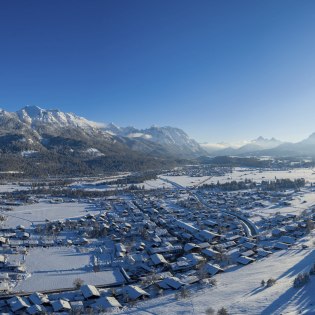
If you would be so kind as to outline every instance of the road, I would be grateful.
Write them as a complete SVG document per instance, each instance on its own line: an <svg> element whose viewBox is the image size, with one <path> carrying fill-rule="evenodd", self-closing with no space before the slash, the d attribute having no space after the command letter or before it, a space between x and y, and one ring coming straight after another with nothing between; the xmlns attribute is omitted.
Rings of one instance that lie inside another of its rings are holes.
<svg viewBox="0 0 315 315"><path fill-rule="evenodd" d="M226 214L237 218L241 223L244 228L247 237L248 236L249 237L258 235L258 230L255 224L246 218L241 215L231 212L225 210L221 210L221 212ZM173 187L177 189L186 190L188 194L192 195L194 197L207 208L209 209L211 208L208 204L204 199L203 197L196 193L194 193L188 188L168 179L162 177L158 177L162 180L168 183L173 185ZM208 178L206 181L210 180Z"/></svg>
<svg viewBox="0 0 315 315"><path fill-rule="evenodd" d="M246 218L239 214L224 210L221 210L221 212L231 216L235 217L239 220L240 220L242 224L245 229L246 235L250 237L250 236L254 236L258 235L258 230L255 224ZM193 194L196 199L205 206L205 207L210 208L210 207L204 199L203 197L198 194L198 195L195 193Z"/></svg>

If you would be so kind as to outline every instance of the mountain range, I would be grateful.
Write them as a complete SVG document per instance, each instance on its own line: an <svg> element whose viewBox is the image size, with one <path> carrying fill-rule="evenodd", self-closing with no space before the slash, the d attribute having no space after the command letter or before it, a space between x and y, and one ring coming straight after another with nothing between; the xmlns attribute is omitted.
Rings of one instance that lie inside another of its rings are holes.
<svg viewBox="0 0 315 315"><path fill-rule="evenodd" d="M279 140L274 138L268 139L261 136L256 139L250 141L246 141L240 144L232 145L226 144L228 143L210 144L206 143L201 145L208 153L216 155L241 155L250 153L257 152L269 149L272 149L282 144L283 142Z"/></svg>
<svg viewBox="0 0 315 315"><path fill-rule="evenodd" d="M75 165L80 164L80 168L94 169L98 171L105 169L112 170L118 170L159 167L180 159L189 159L207 154L196 141L192 139L181 129L172 127L159 127L155 126L145 129L138 129L134 127L119 127L113 124L97 123L71 113L67 113L57 110L48 110L35 106L27 106L15 112L0 110L0 150L1 162L0 171L5 171L8 163L13 160L23 169L23 165L32 163L34 169L47 162L52 161L53 168L59 167L58 162L64 171L66 164L71 171ZM14 170L14 166L9 163L11 169Z"/></svg>
<svg viewBox="0 0 315 315"><path fill-rule="evenodd" d="M268 139L261 137L245 143L237 147L222 143L214 145L208 144L200 144L193 140L181 129L167 126L163 127L154 126L144 129L138 129L134 127L119 127L112 123L97 123L71 113L66 113L59 110L49 110L34 106L27 106L15 112L0 110L0 175L4 172L22 172L26 174L77 174L98 173L108 171L144 170L166 168L174 166L202 156L261 156L284 157L315 157L315 132L306 139L297 143L282 142L274 138Z"/></svg>
<svg viewBox="0 0 315 315"><path fill-rule="evenodd" d="M289 157L315 157L315 132L308 137L308 138L296 143L287 142L283 142L277 139L273 138L269 139L261 137L259 137L242 145L236 147L224 143L218 144L201 144L202 148L207 151L210 156L254 156Z"/></svg>

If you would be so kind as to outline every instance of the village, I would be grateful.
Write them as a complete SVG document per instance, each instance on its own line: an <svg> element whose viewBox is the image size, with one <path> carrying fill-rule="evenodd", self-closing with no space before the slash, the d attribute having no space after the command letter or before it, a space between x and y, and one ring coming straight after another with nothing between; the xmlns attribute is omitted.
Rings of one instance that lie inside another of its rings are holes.
<svg viewBox="0 0 315 315"><path fill-rule="evenodd" d="M303 170L292 176L295 171L286 170L279 174L254 170L260 176L253 180L253 170L235 170L222 168L213 170L190 168L189 173L177 170L159 175L156 181L159 185L145 189L145 182L139 185L140 189L121 189L103 197L80 197L76 198L35 193L26 185L3 187L1 195L0 266L0 312L11 314L75 313L79 314L126 310L137 302L171 294L183 297L201 288L216 286L216 275L228 271L236 266L244 268L268 257L279 251L297 247L301 250L309 249L309 245L296 242L312 232L315 219L315 202L311 170ZM14 201L11 196L15 189L20 191ZM247 178L241 177L245 172L251 175ZM303 172L307 173L306 179L300 176ZM238 177L231 185L235 173ZM275 177L284 179L276 181ZM218 179L226 185L219 184Z"/></svg>

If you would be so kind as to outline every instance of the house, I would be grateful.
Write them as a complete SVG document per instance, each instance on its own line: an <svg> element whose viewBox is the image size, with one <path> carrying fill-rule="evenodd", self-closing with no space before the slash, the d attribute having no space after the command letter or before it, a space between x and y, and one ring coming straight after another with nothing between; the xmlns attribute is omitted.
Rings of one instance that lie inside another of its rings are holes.
<svg viewBox="0 0 315 315"><path fill-rule="evenodd" d="M280 237L279 241L286 244L291 245L293 245L295 242L295 238L288 236L283 235L283 236Z"/></svg>
<svg viewBox="0 0 315 315"><path fill-rule="evenodd" d="M198 254L194 253L189 253L184 256L184 258L188 259L194 266L205 260L206 259L202 256Z"/></svg>
<svg viewBox="0 0 315 315"><path fill-rule="evenodd" d="M25 240L29 238L30 236L31 235L27 232L21 231L17 231L16 233L16 237L20 239Z"/></svg>
<svg viewBox="0 0 315 315"><path fill-rule="evenodd" d="M226 252L225 253L226 257L229 257L227 258L233 261L237 261L235 260L242 254L239 252L239 248L233 248L231 249Z"/></svg>
<svg viewBox="0 0 315 315"><path fill-rule="evenodd" d="M101 309L105 309L117 308L121 308L122 306L117 300L115 297L102 297L98 299L97 299L95 303L91 305L93 307L91 308Z"/></svg>
<svg viewBox="0 0 315 315"><path fill-rule="evenodd" d="M69 311L71 310L71 306L69 302L65 300L61 299L53 301L52 300L51 304L53 308L54 312Z"/></svg>
<svg viewBox="0 0 315 315"><path fill-rule="evenodd" d="M288 249L288 245L284 243L280 242L276 242L278 243L274 244L274 249L285 250L283 249Z"/></svg>
<svg viewBox="0 0 315 315"><path fill-rule="evenodd" d="M3 267L6 262L6 257L4 255L0 254L0 267Z"/></svg>
<svg viewBox="0 0 315 315"><path fill-rule="evenodd" d="M252 242L246 242L242 244L243 248L244 246L245 248L250 250L255 249L257 248L257 244L256 244Z"/></svg>
<svg viewBox="0 0 315 315"><path fill-rule="evenodd" d="M8 239L4 237L1 236L0 239L0 246L5 245L3 244L8 244Z"/></svg>
<svg viewBox="0 0 315 315"><path fill-rule="evenodd" d="M162 254L156 254L158 253L151 255L150 258L152 261L154 265L166 264L169 262L167 262Z"/></svg>
<svg viewBox="0 0 315 315"><path fill-rule="evenodd" d="M178 279L179 278L173 277L166 277L166 278L159 282L158 281L158 286L159 286L164 289L172 289L177 290L183 286L185 284Z"/></svg>
<svg viewBox="0 0 315 315"><path fill-rule="evenodd" d="M128 285L123 288L122 292L126 297L126 298L131 300L135 300L139 298L148 297L151 295L139 287L134 285Z"/></svg>
<svg viewBox="0 0 315 315"><path fill-rule="evenodd" d="M256 259L245 256L241 256L237 258L236 261L237 262L243 265L246 265L255 261L255 260Z"/></svg>
<svg viewBox="0 0 315 315"><path fill-rule="evenodd" d="M279 237L286 234L286 230L283 228L275 228L277 229L273 229L272 232L271 231L273 237Z"/></svg>
<svg viewBox="0 0 315 315"><path fill-rule="evenodd" d="M187 252L199 251L200 250L200 246L194 243L186 243L184 247L184 251Z"/></svg>
<svg viewBox="0 0 315 315"><path fill-rule="evenodd" d="M241 253L243 257L244 256L250 257L255 255L256 253L252 250L248 250L246 251Z"/></svg>
<svg viewBox="0 0 315 315"><path fill-rule="evenodd" d="M100 294L96 287L92 285L82 285L80 289L85 299L95 298L96 297L100 297Z"/></svg>
<svg viewBox="0 0 315 315"><path fill-rule="evenodd" d="M118 244L115 244L116 255L117 257L121 257L125 256L126 250L125 246L121 243L116 243Z"/></svg>
<svg viewBox="0 0 315 315"><path fill-rule="evenodd" d="M170 264L171 269L174 271L179 271L188 270L192 268L193 268L194 264L192 261L184 257L182 257L175 262Z"/></svg>
<svg viewBox="0 0 315 315"><path fill-rule="evenodd" d="M35 292L29 296L29 300L34 304L39 305L45 304L49 304L50 302L47 296L47 295L42 294L42 293Z"/></svg>
<svg viewBox="0 0 315 315"><path fill-rule="evenodd" d="M200 250L202 250L210 247L210 243L206 242L204 242L196 244L199 246Z"/></svg>
<svg viewBox="0 0 315 315"><path fill-rule="evenodd" d="M207 230L201 230L196 236L197 238L202 240L203 241L211 242L215 240L219 240L221 236L219 234L212 232L211 232Z"/></svg>
<svg viewBox="0 0 315 315"><path fill-rule="evenodd" d="M84 305L82 301L70 301L70 305L72 310L76 315L76 313L80 314L80 313L81 311L81 314L84 309Z"/></svg>
<svg viewBox="0 0 315 315"><path fill-rule="evenodd" d="M11 298L6 302L9 304L11 309L14 313L20 311L27 309L31 305L27 302L29 301L25 298L19 297L20 296L15 296Z"/></svg>
<svg viewBox="0 0 315 315"><path fill-rule="evenodd" d="M47 312L47 311L44 306L35 304L36 305L33 305L28 308L27 309L27 313L31 315L44 314L48 313Z"/></svg>
<svg viewBox="0 0 315 315"><path fill-rule="evenodd" d="M199 230L192 225L188 223L184 222L180 220L175 220L175 225L183 230L192 234L195 234L199 232Z"/></svg>
<svg viewBox="0 0 315 315"><path fill-rule="evenodd" d="M202 250L202 254L203 254L208 257L215 259L219 254L220 256L220 252L212 249L211 248L207 248L207 249Z"/></svg>
<svg viewBox="0 0 315 315"><path fill-rule="evenodd" d="M258 256L262 257L266 257L270 255L271 254L273 253L270 251L269 251L259 248L257 251Z"/></svg>
<svg viewBox="0 0 315 315"><path fill-rule="evenodd" d="M207 263L205 266L205 271L211 275L212 276L213 276L219 272L223 272L224 271L219 265L215 264L213 264Z"/></svg>
<svg viewBox="0 0 315 315"><path fill-rule="evenodd" d="M203 221L203 224L209 226L209 227L213 227L218 226L218 223L216 221L208 219L208 220Z"/></svg>

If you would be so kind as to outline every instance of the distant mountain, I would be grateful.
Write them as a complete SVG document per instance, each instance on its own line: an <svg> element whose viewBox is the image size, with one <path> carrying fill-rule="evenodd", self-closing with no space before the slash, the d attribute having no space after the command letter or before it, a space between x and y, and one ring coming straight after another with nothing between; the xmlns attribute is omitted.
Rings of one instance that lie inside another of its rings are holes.
<svg viewBox="0 0 315 315"><path fill-rule="evenodd" d="M274 156L281 156L285 157L287 156L292 157L290 156L301 157L315 157L315 133L313 133L307 138L299 142L295 143L284 143L272 149L263 151L264 154Z"/></svg>
<svg viewBox="0 0 315 315"><path fill-rule="evenodd" d="M58 110L48 110L35 106L27 106L14 113L7 113L25 125L25 128L31 129L37 137L41 138L41 144L51 141L50 137L62 137L74 139L83 142L91 142L96 143L101 141L102 145L106 141L111 143L111 145L119 143L139 152L166 154L181 157L194 157L205 153L197 142L189 137L183 130L171 127L151 127L147 129L140 130L133 127L119 127L112 123L107 124L103 123L97 123L78 116L72 113L65 113ZM101 151L103 149L97 148Z"/></svg>
<svg viewBox="0 0 315 315"><path fill-rule="evenodd" d="M238 157L247 156L261 156L284 157L308 157L315 158L315 132L307 138L297 143L283 142L274 138L268 139L261 137L257 138L242 146L237 148L229 147L217 150L211 152L210 155L215 156L240 156Z"/></svg>
<svg viewBox="0 0 315 315"><path fill-rule="evenodd" d="M212 147L208 145L203 145L202 147L208 151L211 155L236 155L252 154L256 154L260 151L261 151L274 148L282 144L283 142L274 138L268 139L260 136L256 139L252 140L249 142L245 144L238 147L233 147L226 144L223 145L226 146L222 148L223 144L221 147L218 145L216 150L214 145L214 147L211 151L207 150L207 147Z"/></svg>
<svg viewBox="0 0 315 315"><path fill-rule="evenodd" d="M166 153L177 156L184 157L196 157L201 155L205 155L206 153L196 141L192 139L181 129L167 126L165 127L152 126L152 127L145 129L138 129L131 127L120 128L112 124L109 124L102 129L114 135L130 139L129 143L133 143L131 147L136 147L138 151L147 151L147 147L155 144L164 149Z"/></svg>
<svg viewBox="0 0 315 315"><path fill-rule="evenodd" d="M63 166L67 162L70 170L73 163L79 163L82 168L105 167L128 168L128 164L136 169L137 165L144 167L161 164L165 165L170 161L174 161L179 158L184 159L195 157L206 154L196 141L190 139L186 133L180 129L171 127L153 127L142 130L131 127L119 127L113 124L97 123L71 113L67 113L57 110L48 110L35 106L27 106L13 113L0 109L0 154L14 154L16 158L26 160L32 158L33 160L37 158L37 165L45 158L55 159L56 163L62 160Z"/></svg>

